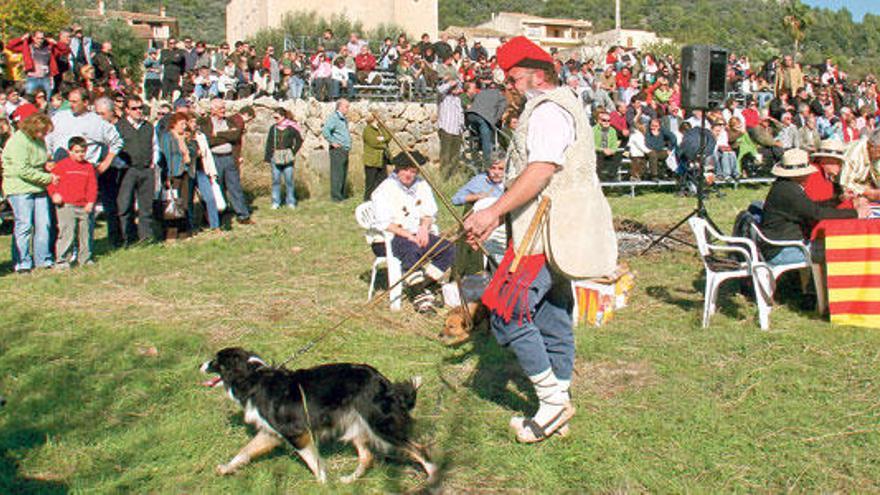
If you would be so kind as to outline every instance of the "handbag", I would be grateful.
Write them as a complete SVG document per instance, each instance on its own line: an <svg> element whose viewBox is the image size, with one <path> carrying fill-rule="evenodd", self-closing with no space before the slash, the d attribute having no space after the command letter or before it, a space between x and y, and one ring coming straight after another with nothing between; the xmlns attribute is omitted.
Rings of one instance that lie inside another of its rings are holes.
<svg viewBox="0 0 880 495"><path fill-rule="evenodd" d="M176 220L184 218L185 214L184 206L176 190L172 189L165 189L162 194L162 202L163 220Z"/></svg>
<svg viewBox="0 0 880 495"><path fill-rule="evenodd" d="M212 177L210 178L211 188L212 192L216 208L217 208L218 212L222 212L226 210L227 204L220 185L216 180L216 178Z"/></svg>
<svg viewBox="0 0 880 495"><path fill-rule="evenodd" d="M295 156L291 148L279 148L279 133L277 127L274 132L274 138L275 144L272 159L274 165L285 165L293 163Z"/></svg>

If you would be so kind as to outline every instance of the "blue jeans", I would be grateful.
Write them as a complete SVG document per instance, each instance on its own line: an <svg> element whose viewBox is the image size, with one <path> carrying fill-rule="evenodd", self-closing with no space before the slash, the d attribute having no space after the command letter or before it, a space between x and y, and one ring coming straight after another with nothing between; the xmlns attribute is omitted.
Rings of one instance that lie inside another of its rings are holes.
<svg viewBox="0 0 880 495"><path fill-rule="evenodd" d="M294 164L284 166L280 166L273 164L271 165L272 173L272 202L273 206L282 206L281 189L281 180L283 175L286 191L285 202L288 206L295 207L296 203L294 184Z"/></svg>
<svg viewBox="0 0 880 495"><path fill-rule="evenodd" d="M789 246L781 249L778 253L766 262L770 265L773 266L801 263L806 261L805 255L801 249L793 246Z"/></svg>
<svg viewBox="0 0 880 495"><path fill-rule="evenodd" d="M553 276L545 265L528 288L528 311L531 321L521 312L523 308L517 305L509 323L493 312L491 316L491 328L499 345L511 347L522 369L529 376L533 376L551 368L558 379L570 380L573 372L575 348L572 317L573 301L571 282L560 277Z"/></svg>
<svg viewBox="0 0 880 495"><path fill-rule="evenodd" d="M42 88L46 92L47 100L52 95L52 79L49 77L27 77L24 88L26 94L33 94L37 89Z"/></svg>
<svg viewBox="0 0 880 495"><path fill-rule="evenodd" d="M287 97L290 99L297 99L301 98L304 86L304 80L298 77L294 76L288 80L288 90Z"/></svg>
<svg viewBox="0 0 880 495"><path fill-rule="evenodd" d="M208 218L209 227L213 229L219 228L220 226L219 214L211 183L209 176L202 171L197 171L196 182L199 193L204 203Z"/></svg>
<svg viewBox="0 0 880 495"><path fill-rule="evenodd" d="M719 151L716 155L716 175L721 178L738 178L740 174L739 171L737 156L733 151Z"/></svg>
<svg viewBox="0 0 880 495"><path fill-rule="evenodd" d="M47 193L10 194L7 198L13 210L14 216L13 257L15 271L32 269L35 264L39 267L48 267L53 265L53 259L51 248L50 225L50 202ZM33 241L33 256L30 248Z"/></svg>
<svg viewBox="0 0 880 495"><path fill-rule="evenodd" d="M224 155L218 155L214 154L215 166L218 173L217 180L225 192L228 199L227 204L231 205L237 216L241 221L250 218L250 211L247 205L241 184L239 171L236 165L235 160L232 154Z"/></svg>
<svg viewBox="0 0 880 495"><path fill-rule="evenodd" d="M494 146L494 136L491 124L484 117L469 111L466 115L466 123L471 130L479 135L482 157L484 165L488 168Z"/></svg>

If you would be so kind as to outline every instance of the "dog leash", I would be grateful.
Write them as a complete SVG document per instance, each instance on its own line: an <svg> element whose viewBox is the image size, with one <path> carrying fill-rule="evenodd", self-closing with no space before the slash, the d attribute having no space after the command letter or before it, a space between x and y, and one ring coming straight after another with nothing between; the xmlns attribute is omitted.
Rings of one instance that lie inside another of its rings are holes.
<svg viewBox="0 0 880 495"><path fill-rule="evenodd" d="M280 363L279 367L283 367L290 362L308 352L325 339L334 331L355 317L355 315L360 315L373 308L388 295L390 295L391 291L404 281L424 264L438 256L455 243L464 233L460 225L456 230L451 233L441 235L440 240L448 241L441 247L441 242L437 242L416 261L417 262L393 284L362 305L361 310L355 313L350 313L333 325L325 329L316 337L300 348L292 355Z"/></svg>

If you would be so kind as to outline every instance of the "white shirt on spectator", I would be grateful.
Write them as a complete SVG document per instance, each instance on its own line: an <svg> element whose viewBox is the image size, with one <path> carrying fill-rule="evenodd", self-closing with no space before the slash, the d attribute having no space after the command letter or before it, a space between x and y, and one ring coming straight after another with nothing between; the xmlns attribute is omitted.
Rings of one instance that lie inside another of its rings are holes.
<svg viewBox="0 0 880 495"><path fill-rule="evenodd" d="M386 231L391 224L398 224L404 229L414 234L418 233L422 217L431 217L436 219L437 207L431 188L426 181L417 177L411 187L405 187L394 173L381 183L371 195L374 210L375 220L374 228L381 231Z"/></svg>

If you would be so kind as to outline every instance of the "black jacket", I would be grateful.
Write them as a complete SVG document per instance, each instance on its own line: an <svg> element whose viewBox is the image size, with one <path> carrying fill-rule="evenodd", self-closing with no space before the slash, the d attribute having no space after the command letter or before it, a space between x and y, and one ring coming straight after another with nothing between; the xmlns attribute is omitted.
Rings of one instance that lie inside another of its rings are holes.
<svg viewBox="0 0 880 495"><path fill-rule="evenodd" d="M272 125L268 133L265 144L264 161L268 163L272 163L273 154L276 149L291 149L294 155L297 154L303 142L301 135L294 127L287 127L279 131L276 125Z"/></svg>
<svg viewBox="0 0 880 495"><path fill-rule="evenodd" d="M837 209L814 202L808 198L803 188L795 181L779 178L772 185L765 202L761 230L766 237L772 240L803 240L809 237L814 226L820 221L826 219L836 219L857 218L857 212L853 209ZM766 258L772 257L778 252L780 248L764 249Z"/></svg>

